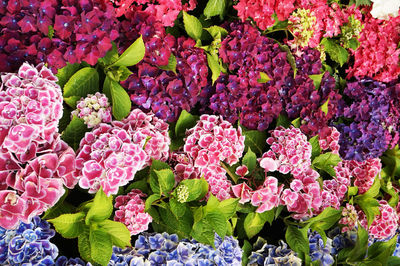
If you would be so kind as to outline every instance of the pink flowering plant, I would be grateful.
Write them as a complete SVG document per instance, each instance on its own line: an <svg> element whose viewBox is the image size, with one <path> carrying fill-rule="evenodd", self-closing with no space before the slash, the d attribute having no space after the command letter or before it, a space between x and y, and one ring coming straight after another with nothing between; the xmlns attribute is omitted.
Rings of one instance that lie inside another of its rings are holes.
<svg viewBox="0 0 400 266"><path fill-rule="evenodd" d="M400 142L400 34L399 0L361 0L223 0L93 0L5 1L0 5L0 264L25 265L361 265L400 265L400 259Z"/></svg>

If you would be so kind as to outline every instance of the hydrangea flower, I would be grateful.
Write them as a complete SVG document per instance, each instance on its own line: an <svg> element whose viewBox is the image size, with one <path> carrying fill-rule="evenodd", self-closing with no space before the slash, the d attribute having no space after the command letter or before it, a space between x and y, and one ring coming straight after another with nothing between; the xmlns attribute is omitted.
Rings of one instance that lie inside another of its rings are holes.
<svg viewBox="0 0 400 266"><path fill-rule="evenodd" d="M30 223L20 223L19 226L15 229L8 230L0 227L0 263L3 265L54 265L55 260L58 255L58 248L49 240L55 235L55 231L51 229L49 223L41 219L37 216L35 216Z"/></svg>
<svg viewBox="0 0 400 266"><path fill-rule="evenodd" d="M341 250L345 248L354 247L355 244L357 239L357 231L355 230L349 230L345 232L342 231L339 227L335 227L327 233L328 237L333 240L332 241L331 254L333 255L337 255Z"/></svg>
<svg viewBox="0 0 400 266"><path fill-rule="evenodd" d="M83 119L88 128L92 128L96 126L101 123L110 123L112 120L111 109L110 104L107 97L103 94L96 92L95 96L90 94L85 98L81 98L77 103L77 109L71 113L71 117L75 115L80 118Z"/></svg>
<svg viewBox="0 0 400 266"><path fill-rule="evenodd" d="M371 0L373 3L371 12L370 12L373 17L379 19L389 20L391 16L392 17L397 17L399 14L400 5L400 1L398 0L391 0L387 1L377 0Z"/></svg>
<svg viewBox="0 0 400 266"><path fill-rule="evenodd" d="M352 230L354 230L357 226L358 219L358 215L357 211L354 206L348 203L345 204L347 205L343 208L342 213L342 217L339 223L345 226L342 227L342 232L346 232Z"/></svg>
<svg viewBox="0 0 400 266"><path fill-rule="evenodd" d="M145 201L142 199L147 196L139 190L134 189L126 195L116 197L114 206L117 210L115 211L114 220L125 224L132 235L136 235L148 229L148 224L152 222L152 217L148 213L144 212L145 206Z"/></svg>
<svg viewBox="0 0 400 266"><path fill-rule="evenodd" d="M59 256L55 262L55 266L91 266L91 263L85 263L82 259L78 258L68 258L64 256Z"/></svg>
<svg viewBox="0 0 400 266"><path fill-rule="evenodd" d="M57 79L48 68L41 64L35 67L26 63L19 68L18 73L7 73L1 76L0 97L0 150L6 150L15 157L17 161L24 163L36 157L36 153L42 151L45 145L54 141L58 128L58 124L63 112L63 99L60 87L56 83Z"/></svg>
<svg viewBox="0 0 400 266"><path fill-rule="evenodd" d="M271 244L267 244L265 240L259 238L254 245L254 250L249 257L248 265L250 266L263 265L267 266L278 265L289 265L298 266L302 265L302 261L293 250L289 249L287 244L281 240L279 241L279 245L277 246Z"/></svg>
<svg viewBox="0 0 400 266"><path fill-rule="evenodd" d="M399 217L395 210L384 200L380 200L379 203L380 204L379 208L380 214L374 218L372 224L368 227L367 220L365 214L361 211L359 211L359 219L361 224L364 228L368 228L369 235L371 238L379 240L391 238L395 235L396 231L398 228L398 223Z"/></svg>
<svg viewBox="0 0 400 266"><path fill-rule="evenodd" d="M115 17L113 7L109 4L102 1L81 1L77 0L67 1L52 1L24 1L12 2L8 1L7 8L0 8L0 24L4 30L0 38L0 46L5 48L0 51L0 59L6 63L0 65L0 72L16 70L24 61L37 64L43 62L49 64L50 68L54 71L65 66L66 62L73 63L85 61L92 65L96 64L98 58L105 56L106 52L112 48L111 42L119 37L118 29L119 23ZM55 30L51 33L48 29Z"/></svg>
<svg viewBox="0 0 400 266"><path fill-rule="evenodd" d="M354 77L362 77L367 76L382 82L388 82L397 79L400 72L399 57L400 53L400 49L398 46L400 39L398 24L400 23L400 17L398 16L387 21L373 18L367 8L364 20L363 18L364 27L361 32L358 41L361 43L357 50L351 52L354 56L354 63L347 71L348 73L347 78Z"/></svg>
<svg viewBox="0 0 400 266"><path fill-rule="evenodd" d="M111 125L105 124L101 124L91 132L87 132L81 142L77 157L77 175L79 179L79 184L82 188L89 189L89 193L95 193L102 186L104 192L108 195L117 193L119 187L125 185L134 178L135 173L151 163L151 159L162 160L168 160L170 139L168 133L168 124L151 114L147 114L138 109L134 109L128 117L121 121L113 121Z"/></svg>
<svg viewBox="0 0 400 266"><path fill-rule="evenodd" d="M320 265L325 266L333 265L334 261L334 259L332 255L331 256L332 248L332 239L328 238L325 244L321 236L316 232L311 232L311 230L308 234L309 241L310 245L310 256L312 261L320 261Z"/></svg>

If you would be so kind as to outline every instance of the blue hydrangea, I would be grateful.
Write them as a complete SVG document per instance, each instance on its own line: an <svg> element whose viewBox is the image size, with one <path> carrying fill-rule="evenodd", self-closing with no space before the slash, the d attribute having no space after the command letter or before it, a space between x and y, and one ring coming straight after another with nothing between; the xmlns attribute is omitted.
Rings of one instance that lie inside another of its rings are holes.
<svg viewBox="0 0 400 266"><path fill-rule="evenodd" d="M337 255L341 250L345 248L352 247L355 245L357 237L357 232L355 231L347 231L343 233L341 233L341 229L338 227L336 227L329 232L328 235L332 240L332 244L331 253L333 255Z"/></svg>
<svg viewBox="0 0 400 266"><path fill-rule="evenodd" d="M215 237L215 249L209 245L205 245L194 240L189 241L185 239L180 241L176 235L170 235L166 233L160 234L152 234L144 233L138 236L133 249L125 249L115 248L109 265L165 265L170 266L187 265L185 266L196 265L206 266L217 265L225 266L232 265L241 265L242 251L237 240L232 237L226 237L222 240L217 234Z"/></svg>
<svg viewBox="0 0 400 266"><path fill-rule="evenodd" d="M55 263L55 266L91 266L91 264L89 263L86 264L82 259L78 258L68 258L64 256L60 256Z"/></svg>
<svg viewBox="0 0 400 266"><path fill-rule="evenodd" d="M332 255L331 256L332 248L332 239L328 238L325 244L321 236L316 232L309 232L309 236L310 256L312 261L320 261L320 265L323 266L333 265L334 261L334 259Z"/></svg>
<svg viewBox="0 0 400 266"><path fill-rule="evenodd" d="M281 240L278 246L267 244L266 241L261 238L259 238L254 245L254 249L257 250L252 252L248 259L249 259L248 265L252 266L261 265L269 266L276 265L285 265L298 266L302 265L301 260L296 254L293 250L289 249L287 244Z"/></svg>
<svg viewBox="0 0 400 266"><path fill-rule="evenodd" d="M34 217L30 224L21 223L15 230L7 230L1 227L0 228L0 265L23 265L27 266L34 265L54 265L54 261L58 254L58 248L49 241L55 234L55 232L46 221L42 220L38 217Z"/></svg>

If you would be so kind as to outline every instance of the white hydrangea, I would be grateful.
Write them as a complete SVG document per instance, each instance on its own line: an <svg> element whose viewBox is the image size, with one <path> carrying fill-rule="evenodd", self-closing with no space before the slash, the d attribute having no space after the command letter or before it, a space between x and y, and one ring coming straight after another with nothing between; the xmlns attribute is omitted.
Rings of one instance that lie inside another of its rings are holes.
<svg viewBox="0 0 400 266"><path fill-rule="evenodd" d="M397 17L399 13L400 4L400 0L370 0L373 2L373 6L371 12L371 14L374 18L387 20L391 17Z"/></svg>

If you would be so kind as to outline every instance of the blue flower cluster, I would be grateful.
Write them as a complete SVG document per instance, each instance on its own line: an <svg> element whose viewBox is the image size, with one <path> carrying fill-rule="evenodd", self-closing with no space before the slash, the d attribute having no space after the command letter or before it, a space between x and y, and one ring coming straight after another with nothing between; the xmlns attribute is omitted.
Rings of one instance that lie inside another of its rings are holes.
<svg viewBox="0 0 400 266"><path fill-rule="evenodd" d="M177 235L170 235L166 233L158 234L141 234L136 241L133 249L122 249L114 247L114 251L109 265L167 265L171 266L178 265L200 265L205 266L210 265L241 265L242 251L237 240L232 237L225 237L223 241L217 234L214 241L215 249L211 246L202 244L195 241L183 240L179 241Z"/></svg>
<svg viewBox="0 0 400 266"><path fill-rule="evenodd" d="M68 258L64 256L60 256L55 263L55 266L91 266L91 263L87 263L87 265L82 259L78 258L72 258L68 259Z"/></svg>
<svg viewBox="0 0 400 266"><path fill-rule="evenodd" d="M352 82L348 83L344 90L344 94L347 98L349 103L342 102L339 107L337 116L350 122L344 123L338 123L337 128L341 134L339 142L340 146L340 153L341 157L347 160L353 160L362 161L371 158L379 158L387 148L393 148L399 139L398 125L399 123L398 113L399 109L395 94L395 87L391 85L365 78Z"/></svg>
<svg viewBox="0 0 400 266"><path fill-rule="evenodd" d="M254 245L254 249L257 251L252 252L248 259L249 259L248 265L252 266L261 265L269 266L276 265L287 265L298 266L302 265L301 260L296 254L293 250L289 249L287 244L281 240L278 246L267 244L266 241L261 238L260 237Z"/></svg>
<svg viewBox="0 0 400 266"><path fill-rule="evenodd" d="M34 217L31 223L28 224L22 223L14 230L7 230L1 227L0 228L0 265L54 265L54 261L58 254L58 248L49 241L55 234L55 230L51 229L49 223L43 220L38 217Z"/></svg>
<svg viewBox="0 0 400 266"><path fill-rule="evenodd" d="M320 265L322 266L326 266L331 265L334 263L334 259L332 255L331 256L332 246L332 239L328 238L325 244L321 236L316 232L309 232L308 236L309 240L310 250L310 256L312 261L320 261Z"/></svg>
<svg viewBox="0 0 400 266"><path fill-rule="evenodd" d="M328 233L328 238L329 236L331 240L332 238L332 243L331 254L333 255L337 255L341 250L345 248L352 247L355 245L357 237L357 232L355 231L347 231L343 233L341 233L341 229L338 227L336 227Z"/></svg>

